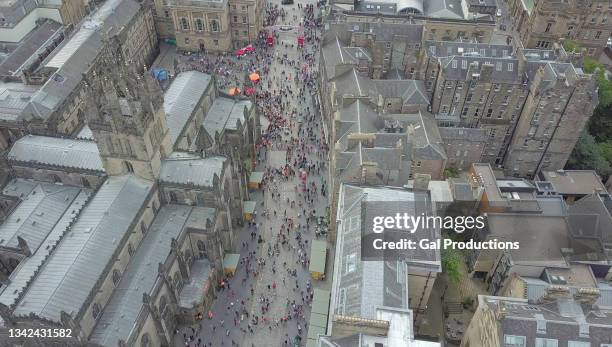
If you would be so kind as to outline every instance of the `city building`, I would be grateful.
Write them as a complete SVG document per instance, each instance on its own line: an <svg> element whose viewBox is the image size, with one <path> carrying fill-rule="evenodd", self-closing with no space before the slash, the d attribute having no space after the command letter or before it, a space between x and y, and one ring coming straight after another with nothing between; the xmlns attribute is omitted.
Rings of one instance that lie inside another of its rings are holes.
<svg viewBox="0 0 612 347"><path fill-rule="evenodd" d="M612 31L612 24L608 19L612 14L612 4L606 0L541 0L537 1L525 0L510 0L509 5L509 13L513 23L513 27L525 48L537 48L550 49L558 40L572 41L590 57L599 58Z"/></svg>
<svg viewBox="0 0 612 347"><path fill-rule="evenodd" d="M263 25L263 18L264 0L211 0L203 1L181 0L161 1L155 0L155 20L161 38L174 40L179 50L195 52L199 51L218 52L225 52L244 47L254 42L258 37Z"/></svg>
<svg viewBox="0 0 612 347"><path fill-rule="evenodd" d="M348 184L341 184L336 220L337 234L333 281L326 333L319 338L319 346L354 346L358 343L377 343L396 346L440 346L436 343L415 340L413 326L414 315L425 309L437 274L440 270L440 255L438 251L422 252L404 261L379 260L361 261L360 243L366 223L363 219L364 208L376 209L376 202L398 202L398 208L418 214L429 207L417 202L429 199L427 192L418 192L402 188L380 187L364 187ZM431 238L439 237L439 229L420 230L431 233ZM375 215L383 211L366 211Z"/></svg>
<svg viewBox="0 0 612 347"><path fill-rule="evenodd" d="M530 302L526 299L521 299L482 295L478 295L478 306L461 343L461 347L476 346L561 346L575 347L590 346L605 346L611 342L610 338L612 331L612 313L609 309L598 307L595 302L599 296L599 291L591 289L582 289L572 296L564 286L551 286L542 300L537 302Z"/></svg>

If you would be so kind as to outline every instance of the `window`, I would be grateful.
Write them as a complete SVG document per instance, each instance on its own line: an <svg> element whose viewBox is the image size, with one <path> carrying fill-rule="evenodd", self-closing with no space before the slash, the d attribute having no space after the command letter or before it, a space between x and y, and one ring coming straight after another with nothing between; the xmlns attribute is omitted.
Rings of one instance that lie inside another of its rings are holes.
<svg viewBox="0 0 612 347"><path fill-rule="evenodd" d="M568 341L568 342L567 346L570 347L591 347L591 346L590 342L574 341Z"/></svg>
<svg viewBox="0 0 612 347"><path fill-rule="evenodd" d="M597 31L596 36L595 34L595 39L597 39L601 38L602 32L603 31Z"/></svg>
<svg viewBox="0 0 612 347"><path fill-rule="evenodd" d="M220 25L218 20L216 19L214 19L210 21L211 31L214 32L219 32L220 30ZM216 39L216 45L218 45L218 41Z"/></svg>
<svg viewBox="0 0 612 347"><path fill-rule="evenodd" d="M189 44L190 41L188 37L185 37L184 40L185 44Z"/></svg>
<svg viewBox="0 0 612 347"><path fill-rule="evenodd" d="M99 304L95 302L92 308L92 315L94 319L97 319L99 317L101 309Z"/></svg>
<svg viewBox="0 0 612 347"><path fill-rule="evenodd" d="M132 244L130 242L128 245L128 254L131 256L129 257L133 256L134 252L134 249Z"/></svg>
<svg viewBox="0 0 612 347"><path fill-rule="evenodd" d="M125 170L129 173L133 173L134 171L134 169L131 163L127 161L123 161Z"/></svg>
<svg viewBox="0 0 612 347"><path fill-rule="evenodd" d="M183 17L182 19L181 17L181 26L182 30L188 30L189 28L189 24L187 19Z"/></svg>
<svg viewBox="0 0 612 347"><path fill-rule="evenodd" d="M168 10L164 10L164 15L167 19L169 16L169 11Z"/></svg>
<svg viewBox="0 0 612 347"><path fill-rule="evenodd" d="M141 338L141 342L140 346L143 347L151 347L151 341L148 333L145 333Z"/></svg>
<svg viewBox="0 0 612 347"><path fill-rule="evenodd" d="M513 63L508 63L508 71L511 72L513 71Z"/></svg>
<svg viewBox="0 0 612 347"><path fill-rule="evenodd" d="M502 71L502 62L496 62L496 71Z"/></svg>
<svg viewBox="0 0 612 347"><path fill-rule="evenodd" d="M197 243L197 247L199 252L200 258L202 258L206 257L206 249L205 244L203 240L198 240Z"/></svg>
<svg viewBox="0 0 612 347"><path fill-rule="evenodd" d="M524 336L508 335L504 335L504 347L522 347L526 346L526 337Z"/></svg>
<svg viewBox="0 0 612 347"><path fill-rule="evenodd" d="M219 41L215 39L216 40L213 40L214 45L217 46L219 45Z"/></svg>
<svg viewBox="0 0 612 347"><path fill-rule="evenodd" d="M414 166L419 167L421 167L421 163L422 165L421 161L416 161L416 165Z"/></svg>
<svg viewBox="0 0 612 347"><path fill-rule="evenodd" d="M246 16L242 16L242 23L245 24L247 23L247 17Z"/></svg>
<svg viewBox="0 0 612 347"><path fill-rule="evenodd" d="M113 269L112 280L114 285L116 286L118 285L121 278L120 272L119 271L115 269L114 271Z"/></svg>
<svg viewBox="0 0 612 347"><path fill-rule="evenodd" d="M462 69L467 69L467 60L462 60Z"/></svg>
<svg viewBox="0 0 612 347"><path fill-rule="evenodd" d="M89 182L85 177L81 177L81 183L84 188L91 188L91 184Z"/></svg>
<svg viewBox="0 0 612 347"><path fill-rule="evenodd" d="M491 108L490 107L487 111L486 115L485 116L485 117L490 118L492 115L493 109Z"/></svg>
<svg viewBox="0 0 612 347"><path fill-rule="evenodd" d="M549 32L552 26L552 23L547 23L547 25L545 31L545 32Z"/></svg>
<svg viewBox="0 0 612 347"><path fill-rule="evenodd" d="M144 234L146 233L147 229L144 221L141 221L140 225L141 233Z"/></svg>
<svg viewBox="0 0 612 347"><path fill-rule="evenodd" d="M357 254L353 253L346 256L346 261L345 274L348 274L354 272L356 269L356 255Z"/></svg>
<svg viewBox="0 0 612 347"><path fill-rule="evenodd" d="M452 63L452 68L455 69L456 69L458 64L456 60L453 60Z"/></svg>
<svg viewBox="0 0 612 347"><path fill-rule="evenodd" d="M536 338L536 342L535 347L557 347L558 345L558 340L554 339L542 338Z"/></svg>
<svg viewBox="0 0 612 347"><path fill-rule="evenodd" d="M199 18L197 19L196 20L196 30L199 31L203 31L204 29L204 27L203 20Z"/></svg>
<svg viewBox="0 0 612 347"><path fill-rule="evenodd" d="M180 292L183 286L183 282L181 274L177 271L174 275L173 278L173 283L175 287L177 292Z"/></svg>
<svg viewBox="0 0 612 347"><path fill-rule="evenodd" d="M237 16L233 16L233 22L236 23L238 22L238 17Z"/></svg>

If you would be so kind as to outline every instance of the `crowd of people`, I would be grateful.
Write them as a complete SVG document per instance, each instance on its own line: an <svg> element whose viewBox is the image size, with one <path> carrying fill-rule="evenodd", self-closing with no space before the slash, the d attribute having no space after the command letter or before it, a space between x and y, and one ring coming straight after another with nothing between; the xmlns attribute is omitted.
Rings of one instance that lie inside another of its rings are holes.
<svg viewBox="0 0 612 347"><path fill-rule="evenodd" d="M271 24L302 17L302 30L296 32L296 37L303 36L305 41L303 47L295 42L278 41L271 47L266 40L267 33L263 33L254 45L254 52L240 57L230 53L211 58L204 55L193 55L182 69L193 69L217 75L221 88L239 86L245 73L258 72L262 79L257 83L254 99L261 114L263 131L256 147L256 170L264 172L260 193L254 192L251 197L258 201L256 211L246 227L239 244L240 260L233 277L224 279L212 308L199 324L177 330L176 335L187 346L293 346L296 341L306 340L307 322L314 291L309 271L309 260L310 245L316 231L327 222L328 189L326 181L328 150L323 124L314 102L317 91L317 63L321 25L316 13L323 3L319 2L315 5L298 5L285 10L274 6L266 6L266 23Z"/></svg>

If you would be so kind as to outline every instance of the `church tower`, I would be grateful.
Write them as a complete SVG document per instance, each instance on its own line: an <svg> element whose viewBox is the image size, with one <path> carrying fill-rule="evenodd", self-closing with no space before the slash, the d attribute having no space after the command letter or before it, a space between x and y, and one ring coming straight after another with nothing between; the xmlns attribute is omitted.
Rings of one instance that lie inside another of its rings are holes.
<svg viewBox="0 0 612 347"><path fill-rule="evenodd" d="M137 67L119 58L120 54L115 54L110 46L106 45L105 54L101 62L87 79L87 108L86 113L87 121L97 144L107 175L119 175L131 173L148 180L156 180L159 176L162 158L166 157L172 149L163 106L163 95L156 81L146 73L137 73Z"/></svg>

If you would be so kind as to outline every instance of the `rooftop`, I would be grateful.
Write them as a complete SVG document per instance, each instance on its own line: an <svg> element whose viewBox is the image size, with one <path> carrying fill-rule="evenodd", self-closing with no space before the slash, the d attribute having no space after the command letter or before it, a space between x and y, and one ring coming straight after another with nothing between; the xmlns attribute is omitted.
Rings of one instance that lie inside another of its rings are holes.
<svg viewBox="0 0 612 347"><path fill-rule="evenodd" d="M152 188L152 183L133 176L111 176L101 186L48 258L29 285L24 295L16 306L14 312L15 316L27 316L31 314L59 323L62 311L74 316L79 312L107 265L121 245L122 240L129 232L147 199Z"/></svg>
<svg viewBox="0 0 612 347"><path fill-rule="evenodd" d="M186 71L178 74L164 95L164 108L166 115L166 121L169 131L172 143L176 143L179 139L187 123L189 122L201 99L205 94L211 83L212 79L211 75L202 73L197 71Z"/></svg>
<svg viewBox="0 0 612 347"><path fill-rule="evenodd" d="M143 307L142 299L144 293L149 294L158 278L158 263L164 263L170 253L172 239L178 239L183 232L194 210L206 210L210 215L214 214L215 209L178 205L163 205L159 211L128 265L95 327L91 335L90 340L95 343L106 346L112 346L117 345L119 340L127 341L137 322L137 318Z"/></svg>
<svg viewBox="0 0 612 347"><path fill-rule="evenodd" d="M173 152L170 157L163 160L160 175L160 181L166 183L172 184L191 185L203 187L214 187L222 177L225 162L228 158L217 156L203 158L186 153Z"/></svg>
<svg viewBox="0 0 612 347"><path fill-rule="evenodd" d="M31 135L28 135L21 138L14 143L7 157L9 160L36 165L40 164L58 167L88 170L104 172L104 168L96 143L92 141Z"/></svg>
<svg viewBox="0 0 612 347"><path fill-rule="evenodd" d="M224 97L217 97L214 101L205 118L203 123L203 127L210 137L213 142L216 140L215 134L222 134L225 129L233 130L237 130L239 121L243 126L246 124L245 110L250 111L253 105L250 100L236 100Z"/></svg>
<svg viewBox="0 0 612 347"><path fill-rule="evenodd" d="M36 251L56 225L66 214L71 215L69 209L75 201L82 189L78 188L33 181L27 181L20 179L13 179L3 190L8 193L28 188L17 187L25 185L32 188L2 225L0 225L0 246L17 248L19 244L17 238L21 237L27 244L32 254Z"/></svg>
<svg viewBox="0 0 612 347"><path fill-rule="evenodd" d="M542 171L543 180L551 182L556 192L563 195L586 195L594 193L603 193L608 194L605 186L595 171L589 170L560 170L556 171Z"/></svg>

